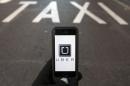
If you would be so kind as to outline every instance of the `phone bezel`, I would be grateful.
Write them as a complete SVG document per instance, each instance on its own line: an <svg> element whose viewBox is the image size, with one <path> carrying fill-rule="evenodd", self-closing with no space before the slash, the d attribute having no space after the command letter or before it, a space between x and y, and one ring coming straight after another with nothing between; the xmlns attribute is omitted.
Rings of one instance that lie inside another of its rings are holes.
<svg viewBox="0 0 130 86"><path fill-rule="evenodd" d="M52 59L52 63L53 75L57 77L72 77L76 76L78 69L78 29L75 27L55 27L52 31L52 44L53 48L52 51L53 55ZM55 72L55 35L75 35L76 40L74 41L76 42L75 46L76 48L75 53L76 59L75 57L76 61L75 63L76 67L75 65L75 71L74 72L68 71L67 72L65 71Z"/></svg>

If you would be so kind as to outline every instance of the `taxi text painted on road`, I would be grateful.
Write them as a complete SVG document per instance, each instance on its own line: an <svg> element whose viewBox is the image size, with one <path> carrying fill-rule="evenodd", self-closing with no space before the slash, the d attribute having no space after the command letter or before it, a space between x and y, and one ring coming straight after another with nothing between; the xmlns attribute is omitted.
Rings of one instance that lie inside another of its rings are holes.
<svg viewBox="0 0 130 86"><path fill-rule="evenodd" d="M90 17L91 19L100 24L107 24L107 22L101 18L97 16L97 15L93 13L89 10L88 9L89 5L90 7L90 2L85 2L83 6L78 3L74 1L70 1L70 5L74 6L77 10L79 10L78 14L76 14L75 18L71 21L74 23L81 23L83 19L86 15ZM52 1L36 16L32 21L32 23L38 23L43 19L51 19L53 23L58 23L62 22L60 20L58 8L57 3L56 1ZM8 16L3 19L2 22L4 23L8 23L12 21L17 16L29 6L31 5L35 5L39 2L35 1L20 1L19 4L22 5L18 8ZM128 22L126 21L113 11L106 5L102 2L98 2L97 4L101 7L103 11L104 11L110 16L118 23L121 25L128 25Z"/></svg>

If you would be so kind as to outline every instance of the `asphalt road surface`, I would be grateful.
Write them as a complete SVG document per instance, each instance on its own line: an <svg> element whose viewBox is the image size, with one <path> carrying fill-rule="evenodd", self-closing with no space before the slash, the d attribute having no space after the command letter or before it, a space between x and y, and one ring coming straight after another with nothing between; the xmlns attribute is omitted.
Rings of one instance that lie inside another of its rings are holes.
<svg viewBox="0 0 130 86"><path fill-rule="evenodd" d="M52 2L51 0L4 0L0 0L0 86L30 86L35 79L46 63L52 56L52 47L51 42L52 44L51 33L52 29L56 26L76 26L79 30L79 68L83 76L82 80L79 82L79 86L130 86L130 0L77 0L73 1L67 0L57 0ZM54 12L49 12L46 14L56 14L53 16L51 15L51 18L43 18L42 12L46 10L47 7L52 9Z"/></svg>

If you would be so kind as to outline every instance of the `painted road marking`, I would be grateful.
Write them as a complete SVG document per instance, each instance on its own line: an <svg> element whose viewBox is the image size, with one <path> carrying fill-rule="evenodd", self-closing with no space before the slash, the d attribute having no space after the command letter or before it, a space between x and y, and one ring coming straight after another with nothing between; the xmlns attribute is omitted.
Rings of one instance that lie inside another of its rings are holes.
<svg viewBox="0 0 130 86"><path fill-rule="evenodd" d="M126 4L118 0L112 0L114 1L121 6L126 10L130 10L130 6L129 6Z"/></svg>
<svg viewBox="0 0 130 86"><path fill-rule="evenodd" d="M113 11L103 3L102 2L98 2L98 5L105 11L114 19L120 24L123 25L128 25L128 23L122 18Z"/></svg>
<svg viewBox="0 0 130 86"><path fill-rule="evenodd" d="M50 2L50 3L39 15L35 18L34 19L32 22L34 23L38 23L43 19L41 18L45 19L48 18L52 19L52 22L55 23L60 23L59 15L58 11L57 2L55 1L54 1ZM50 13L49 14L49 12L50 12Z"/></svg>
<svg viewBox="0 0 130 86"><path fill-rule="evenodd" d="M83 7L74 1L71 1L71 4L79 9L80 11L74 20L73 23L80 23L84 16L86 14L94 20L100 24L106 24L106 22L100 18L95 15L87 9L89 7L90 3L88 2L86 2L83 6Z"/></svg>
<svg viewBox="0 0 130 86"><path fill-rule="evenodd" d="M22 6L15 10L15 11L2 21L3 22L7 23L11 21L12 20L25 9L30 5L37 4L37 1L22 1L18 3L23 5Z"/></svg>
<svg viewBox="0 0 130 86"><path fill-rule="evenodd" d="M43 19L51 19L53 23L60 23L59 13L57 3L56 1L51 1L42 11L42 12L35 17L32 21L32 23L38 23ZM70 1L70 4L79 9L79 13L77 15L73 20L73 23L81 23L81 22L85 15L89 16L91 18L95 21L100 24L107 24L107 22L102 19L94 14L89 10L88 9L89 5L90 7L90 2L84 2L86 3L82 6L76 2L74 1ZM29 6L32 5L37 4L37 1L20 1L19 4L21 5L23 6L21 6L12 13L9 16L2 20L3 23L8 23L10 22L23 11ZM121 25L128 25L128 23L122 18L113 11L107 6L103 3L101 2L97 2L100 7L116 21Z"/></svg>
<svg viewBox="0 0 130 86"><path fill-rule="evenodd" d="M0 0L0 4L4 4L10 2L12 0Z"/></svg>

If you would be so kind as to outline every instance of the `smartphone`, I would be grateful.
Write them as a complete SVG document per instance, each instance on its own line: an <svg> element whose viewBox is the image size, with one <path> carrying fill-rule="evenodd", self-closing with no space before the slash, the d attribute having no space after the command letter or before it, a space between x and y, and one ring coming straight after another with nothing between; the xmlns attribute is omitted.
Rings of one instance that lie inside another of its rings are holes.
<svg viewBox="0 0 130 86"><path fill-rule="evenodd" d="M53 50L52 48L53 55L52 59L53 75L57 77L72 77L76 76L78 69L78 31L76 27L57 27L53 29L52 34L52 40L53 38L52 42Z"/></svg>

